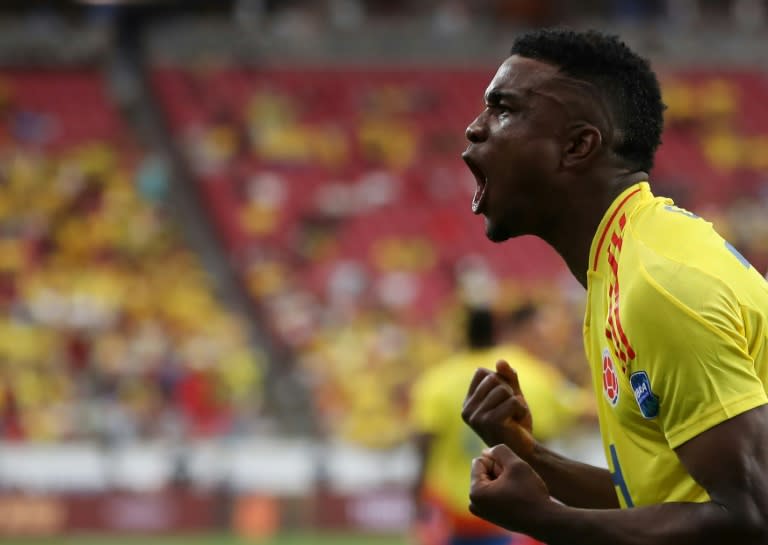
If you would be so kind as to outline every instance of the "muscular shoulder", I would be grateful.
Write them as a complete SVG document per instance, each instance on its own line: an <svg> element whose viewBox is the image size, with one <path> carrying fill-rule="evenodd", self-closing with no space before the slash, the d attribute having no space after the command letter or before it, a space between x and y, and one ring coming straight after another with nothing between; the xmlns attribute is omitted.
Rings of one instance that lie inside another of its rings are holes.
<svg viewBox="0 0 768 545"><path fill-rule="evenodd" d="M625 231L619 269L619 276L623 294L622 311L628 321L641 321L643 330L653 326L652 321L663 328L658 333L678 331L683 322L693 321L710 329L740 330L740 310L744 289L738 286L746 281L761 281L752 278L740 255L721 237L717 234L710 223L687 211L676 207L660 199L656 199L632 215Z"/></svg>
<svg viewBox="0 0 768 545"><path fill-rule="evenodd" d="M629 220L624 236L624 247L621 257L620 273L656 285L657 289L667 292L693 308L715 293L731 291L728 286L744 280L751 275L747 272L749 265L737 251L715 231L711 223L686 210L673 206L669 200L655 199L634 211Z"/></svg>

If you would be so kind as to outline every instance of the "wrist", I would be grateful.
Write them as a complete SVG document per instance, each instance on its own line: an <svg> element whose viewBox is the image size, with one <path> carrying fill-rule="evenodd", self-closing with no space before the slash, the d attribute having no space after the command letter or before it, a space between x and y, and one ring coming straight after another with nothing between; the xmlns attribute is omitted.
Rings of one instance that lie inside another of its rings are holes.
<svg viewBox="0 0 768 545"><path fill-rule="evenodd" d="M549 531L554 527L556 527L564 511L567 507L556 500L550 498L535 509L531 509L530 516L526 516L525 524L517 530L538 540L547 541L551 536Z"/></svg>
<svg viewBox="0 0 768 545"><path fill-rule="evenodd" d="M534 467L544 459L546 455L546 449L536 440L532 436L528 436L530 440L521 451L517 453L525 462Z"/></svg>

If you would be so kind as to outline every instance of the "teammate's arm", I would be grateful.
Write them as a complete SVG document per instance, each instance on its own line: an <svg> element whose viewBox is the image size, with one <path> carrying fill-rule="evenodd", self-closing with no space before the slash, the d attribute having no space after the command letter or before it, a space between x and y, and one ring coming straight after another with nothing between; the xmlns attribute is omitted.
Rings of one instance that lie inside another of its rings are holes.
<svg viewBox="0 0 768 545"><path fill-rule="evenodd" d="M477 515L503 527L528 534L551 545L644 545L650 543L657 545L719 545L724 543L761 544L768 542L768 414L767 404L732 418L702 433L676 449L679 458L691 475L709 494L711 501L703 503L669 503L630 509L579 509L552 502L543 483L532 468L505 446L496 447L473 462L470 510Z"/></svg>
<svg viewBox="0 0 768 545"><path fill-rule="evenodd" d="M434 434L426 433L418 433L414 435L413 442L416 450L417 460L417 468L416 475L411 487L411 494L416 518L419 519L425 515L423 502L424 484L425 486L427 464L434 441Z"/></svg>
<svg viewBox="0 0 768 545"><path fill-rule="evenodd" d="M499 361L496 373L486 369L478 369L473 377L462 411L463 420L490 446L504 443L533 468L544 481L551 495L566 504L575 507L603 509L620 507L610 473L606 470L571 460L555 453L537 442L532 435L532 418L515 372L506 362Z"/></svg>

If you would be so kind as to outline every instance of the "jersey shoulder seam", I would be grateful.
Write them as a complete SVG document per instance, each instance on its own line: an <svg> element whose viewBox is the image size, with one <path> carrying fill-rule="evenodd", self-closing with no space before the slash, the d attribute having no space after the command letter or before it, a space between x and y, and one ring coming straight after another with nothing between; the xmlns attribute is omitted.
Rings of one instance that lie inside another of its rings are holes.
<svg viewBox="0 0 768 545"><path fill-rule="evenodd" d="M725 340L730 340L727 335L711 324L698 313L685 304L657 280L653 276L647 269L646 264L643 259L638 259L639 268L638 270L642 277L651 289L652 289L686 314L705 327ZM719 278L688 264L680 262L663 255L647 245L635 235L634 230L630 222L629 231L635 243L652 252L658 253L664 258L685 268L695 270L706 276L726 290L735 298L740 306L741 302L737 300L730 287Z"/></svg>

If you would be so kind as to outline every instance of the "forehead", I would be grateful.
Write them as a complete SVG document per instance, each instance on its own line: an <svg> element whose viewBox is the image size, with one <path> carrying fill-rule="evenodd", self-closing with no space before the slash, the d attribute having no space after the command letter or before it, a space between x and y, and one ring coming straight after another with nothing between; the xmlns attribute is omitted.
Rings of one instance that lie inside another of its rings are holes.
<svg viewBox="0 0 768 545"><path fill-rule="evenodd" d="M559 71L556 66L532 59L516 55L512 55L501 64L486 90L486 95L494 91L513 91L521 94L544 86L549 83L553 83Z"/></svg>

